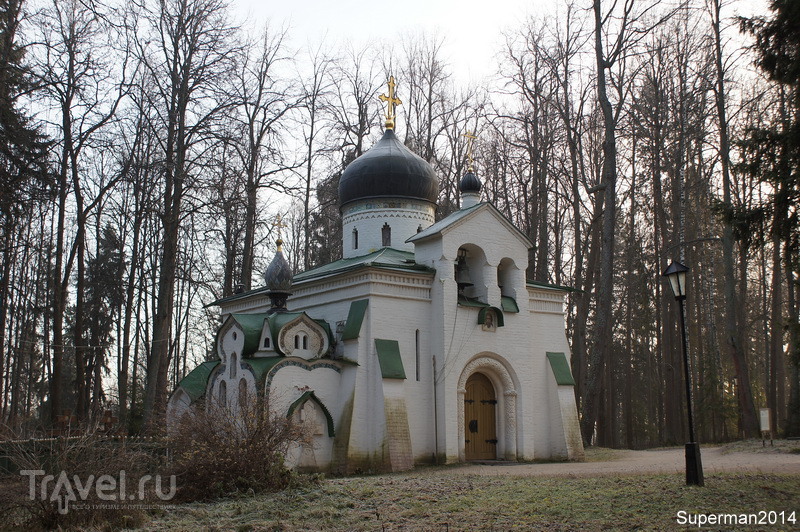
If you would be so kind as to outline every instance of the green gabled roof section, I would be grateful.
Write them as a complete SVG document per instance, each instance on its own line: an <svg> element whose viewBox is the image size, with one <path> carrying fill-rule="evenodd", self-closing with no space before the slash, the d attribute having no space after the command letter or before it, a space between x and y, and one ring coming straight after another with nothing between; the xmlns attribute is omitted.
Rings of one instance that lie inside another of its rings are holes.
<svg viewBox="0 0 800 532"><path fill-rule="evenodd" d="M184 390L193 402L203 396L206 390L209 378L212 372L221 361L214 361L204 362L190 372L178 383L178 387Z"/></svg>
<svg viewBox="0 0 800 532"><path fill-rule="evenodd" d="M368 298L351 302L349 311L347 321L342 334L342 340L346 340L355 339L359 337L363 321L368 304Z"/></svg>
<svg viewBox="0 0 800 532"><path fill-rule="evenodd" d="M514 298L509 296L501 296L501 307L504 312L515 313L519 313L519 308Z"/></svg>
<svg viewBox="0 0 800 532"><path fill-rule="evenodd" d="M320 267L297 274L293 279L293 283L300 283L315 279L369 267L414 272L435 273L434 270L424 265L417 264L414 259L414 253L387 247L372 252L361 256L342 259Z"/></svg>
<svg viewBox="0 0 800 532"><path fill-rule="evenodd" d="M394 340L375 339L376 352L378 357L383 378L400 379L406 379L406 375L404 369L400 353L398 341Z"/></svg>
<svg viewBox="0 0 800 532"><path fill-rule="evenodd" d="M244 335L244 341L243 350L240 356L245 357L252 355L258 348L264 321L268 315L262 313L257 314L233 314L227 318L219 328L215 337L215 348L219 345L220 337L228 322L232 320L238 324Z"/></svg>
<svg viewBox="0 0 800 532"><path fill-rule="evenodd" d="M583 293L584 292L571 287L560 285L547 283L539 281L530 280L526 280L526 286L536 288L541 288L571 292Z"/></svg>
<svg viewBox="0 0 800 532"><path fill-rule="evenodd" d="M492 306L477 299L459 295L457 301L458 305L465 307L479 308L478 320L477 324L484 324L487 310L490 309L494 309L497 316L497 327L501 327L504 326L504 320L503 311L500 309Z"/></svg>
<svg viewBox="0 0 800 532"><path fill-rule="evenodd" d="M242 299L248 298L258 294L262 293L266 294L268 291L268 287L264 286L252 290L231 295L219 298L203 306L207 308L214 306L219 306L223 304Z"/></svg>
<svg viewBox="0 0 800 532"><path fill-rule="evenodd" d="M546 355L548 359L555 378L558 385L570 385L574 386L575 382L565 355L563 352L547 352Z"/></svg>
<svg viewBox="0 0 800 532"><path fill-rule="evenodd" d="M243 359L242 362L248 365L251 369L254 375L258 387L263 381L268 373L275 365L287 358L280 356L275 356L273 357L264 357Z"/></svg>
<svg viewBox="0 0 800 532"><path fill-rule="evenodd" d="M248 357L258 350L265 319L267 319L267 315L263 313L257 314L232 314L232 318L239 324L244 334L244 343L241 355L243 357Z"/></svg>
<svg viewBox="0 0 800 532"><path fill-rule="evenodd" d="M329 340L329 346L333 346L334 339L331 327L325 320L312 318L304 312L276 312L271 314L264 313L246 314L233 314L227 318L218 331L215 342L219 342L221 334L229 320L235 321L243 332L244 336L244 344L241 356L244 358L252 356L259 348L265 320L268 324L273 348L277 353L283 355L278 340L279 331L286 325L304 315L310 320L322 327Z"/></svg>
<svg viewBox="0 0 800 532"><path fill-rule="evenodd" d="M470 298L462 295L458 295L457 302L459 306L472 307L482 308L483 307L487 307L491 306L475 298Z"/></svg>
<svg viewBox="0 0 800 532"><path fill-rule="evenodd" d="M299 283L366 268L377 268L398 271L417 272L421 273L434 274L435 270L427 266L416 263L413 252L404 251L389 247L384 247L361 256L341 259L314 269L296 274L293 278L293 283ZM253 290L220 298L204 306L207 307L218 306L242 299L249 298L261 294L266 294L268 291L267 287L261 287Z"/></svg>
<svg viewBox="0 0 800 532"><path fill-rule="evenodd" d="M310 320L322 327L329 340L329 346L333 346L334 340L331 327L325 320L317 319L313 319L304 312L277 312L268 316L268 320L272 341L273 349L280 354L284 354L280 348L278 337L279 332L283 327L304 315Z"/></svg>
<svg viewBox="0 0 800 532"><path fill-rule="evenodd" d="M313 400L321 409L326 417L328 433L329 437L335 437L335 429L332 417L328 409L318 398L313 391L306 391L295 401L289 407L287 414L287 419L291 417L294 412L309 400Z"/></svg>
<svg viewBox="0 0 800 532"><path fill-rule="evenodd" d="M479 211L484 210L488 210L499 220L528 248L534 247L532 241L522 232L501 212L492 204L488 202L482 202L473 206L455 211L448 216L424 230L407 239L406 242L418 242L430 238L438 236L446 232L451 228L456 226Z"/></svg>
<svg viewBox="0 0 800 532"><path fill-rule="evenodd" d="M420 232L407 239L406 242L412 242L424 239L438 234L443 230L451 225L452 225L476 211L483 205L483 203L479 203L468 208L462 209L455 211L443 219L437 222Z"/></svg>

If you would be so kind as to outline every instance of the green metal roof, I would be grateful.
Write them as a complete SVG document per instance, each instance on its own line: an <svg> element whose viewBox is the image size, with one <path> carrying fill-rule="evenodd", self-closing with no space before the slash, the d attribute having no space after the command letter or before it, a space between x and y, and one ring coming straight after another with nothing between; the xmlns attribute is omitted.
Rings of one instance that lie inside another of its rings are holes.
<svg viewBox="0 0 800 532"><path fill-rule="evenodd" d="M558 385L575 385L574 379L571 373L570 368L565 355L563 352L547 352L546 355L550 363L550 365Z"/></svg>
<svg viewBox="0 0 800 532"><path fill-rule="evenodd" d="M358 257L342 259L317 268L296 274L293 278L293 283L300 283L310 280L368 267L406 271L412 271L428 273L436 273L433 269L415 262L414 253L387 247L372 252ZM204 306L206 307L216 306L268 292L267 287L261 287L250 291L220 298Z"/></svg>
<svg viewBox="0 0 800 532"><path fill-rule="evenodd" d="M457 302L459 306L472 307L482 308L483 307L487 307L491 306L475 298L470 298L462 295L458 295Z"/></svg>
<svg viewBox="0 0 800 532"><path fill-rule="evenodd" d="M378 357L383 378L406 379L406 374L405 374L399 349L399 343L395 340L391 340L375 339L375 344Z"/></svg>
<svg viewBox="0 0 800 532"><path fill-rule="evenodd" d="M477 299L464 296L458 296L457 302L459 306L468 307L479 308L478 321L479 324L484 324L487 310L490 309L494 309L497 316L497 327L501 327L504 326L504 319L503 310L492 306Z"/></svg>
<svg viewBox="0 0 800 532"><path fill-rule="evenodd" d="M268 321L273 348L280 354L284 354L281 349L277 340L279 331L287 324L305 314L310 319L322 327L329 340L329 345L333 346L334 340L331 327L325 320L311 318L304 312L278 312L270 314L265 313L243 314L232 314L226 321L233 319L241 328L244 334L244 345L241 357L248 357L258 351L265 320ZM223 323L217 334L217 341L219 341L219 334L224 327Z"/></svg>
<svg viewBox="0 0 800 532"><path fill-rule="evenodd" d="M538 281L530 280L526 280L526 284L531 287L552 289L565 291L572 292L577 292L582 293L582 291L576 289L571 287L547 283Z"/></svg>
<svg viewBox="0 0 800 532"><path fill-rule="evenodd" d="M501 307L504 312L515 313L519 313L519 308L514 298L509 296L501 296Z"/></svg>
<svg viewBox="0 0 800 532"><path fill-rule="evenodd" d="M273 357L263 357L242 359L242 362L250 366L251 370L252 370L258 387L260 387L260 384L264 379L269 371L278 363L287 359L281 356L275 356Z"/></svg>
<svg viewBox="0 0 800 532"><path fill-rule="evenodd" d="M204 395L208 381L209 376L220 361L211 361L202 363L190 372L178 383L178 387L182 388L187 394L193 402Z"/></svg>
<svg viewBox="0 0 800 532"><path fill-rule="evenodd" d="M245 357L251 355L257 350L263 325L264 320L268 315L261 313L259 314L233 314L226 319L217 331L215 338L215 346L219 344L220 339L220 335L225 328L226 324L231 320L235 321L240 327L244 334L244 342L243 349L241 356Z"/></svg>
<svg viewBox="0 0 800 532"><path fill-rule="evenodd" d="M273 347L275 351L284 354L280 348L278 340L278 333L283 327L303 315L305 315L314 322L322 327L329 339L329 346L333 346L334 340L331 328L325 320L317 319L313 319L304 312L277 312L268 316L268 320L270 329L270 334L272 338Z"/></svg>
<svg viewBox="0 0 800 532"><path fill-rule="evenodd" d="M219 298L205 305L204 304L204 308L215 306L219 306L223 304L242 299L251 297L258 294L263 293L267 294L268 290L267 286L263 286L246 292L243 292Z"/></svg>
<svg viewBox="0 0 800 532"><path fill-rule="evenodd" d="M358 338L359 336L368 303L368 298L351 302L346 324L342 334L342 340L348 340Z"/></svg>
<svg viewBox="0 0 800 532"><path fill-rule="evenodd" d="M295 275L293 282L297 283L367 267L409 271L416 271L428 273L434 273L433 269L415 262L413 252L404 251L387 247L372 252L358 257L342 259L320 267Z"/></svg>
<svg viewBox="0 0 800 532"><path fill-rule="evenodd" d="M267 315L263 313L257 314L232 314L232 318L239 324L244 334L244 344L241 355L243 358L251 355L258 350L265 319L267 319Z"/></svg>

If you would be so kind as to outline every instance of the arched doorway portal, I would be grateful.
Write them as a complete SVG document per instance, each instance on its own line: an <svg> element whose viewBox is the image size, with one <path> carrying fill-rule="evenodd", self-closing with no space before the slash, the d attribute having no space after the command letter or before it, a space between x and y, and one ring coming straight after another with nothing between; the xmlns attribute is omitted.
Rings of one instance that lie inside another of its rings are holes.
<svg viewBox="0 0 800 532"><path fill-rule="evenodd" d="M469 422L476 417L467 417L467 382L472 380L474 375L481 375L475 379L485 379L491 386L494 396L486 400L496 400L495 411L494 436L483 439L497 439L493 457L508 460L517 460L517 410L516 406L517 390L512 368L496 353L483 352L475 356L464 366L458 381L458 412L459 460L479 459L467 455L466 439L473 440L469 436ZM481 429L480 420L477 429Z"/></svg>
<svg viewBox="0 0 800 532"><path fill-rule="evenodd" d="M496 412L497 402L494 387L488 377L482 373L476 372L469 377L466 383L466 391L464 400L465 454L466 460L492 460L497 458Z"/></svg>

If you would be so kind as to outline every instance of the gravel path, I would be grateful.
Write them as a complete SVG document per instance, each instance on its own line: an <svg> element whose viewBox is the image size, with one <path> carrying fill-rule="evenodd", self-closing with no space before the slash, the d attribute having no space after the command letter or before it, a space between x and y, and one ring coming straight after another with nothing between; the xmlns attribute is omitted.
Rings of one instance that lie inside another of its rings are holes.
<svg viewBox="0 0 800 532"><path fill-rule="evenodd" d="M593 476L666 473L677 473L685 471L684 448L675 449L634 451L630 450L617 451L610 460L593 462L539 463L525 464L506 462L473 464L451 470L454 474L461 474L531 476L589 477ZM701 447L701 454L704 473L734 472L800 474L800 454L782 453L738 452L729 450L723 454L723 447Z"/></svg>

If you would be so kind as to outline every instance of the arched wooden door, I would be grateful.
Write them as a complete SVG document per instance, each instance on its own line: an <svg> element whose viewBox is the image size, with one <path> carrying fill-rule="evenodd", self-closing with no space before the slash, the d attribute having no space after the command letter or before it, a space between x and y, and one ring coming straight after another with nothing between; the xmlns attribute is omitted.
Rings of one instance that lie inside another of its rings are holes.
<svg viewBox="0 0 800 532"><path fill-rule="evenodd" d="M494 388L490 380L483 373L475 373L468 378L466 385L465 404L464 410L465 416L465 454L466 460L486 460L496 459L497 455L496 420L496 400Z"/></svg>

